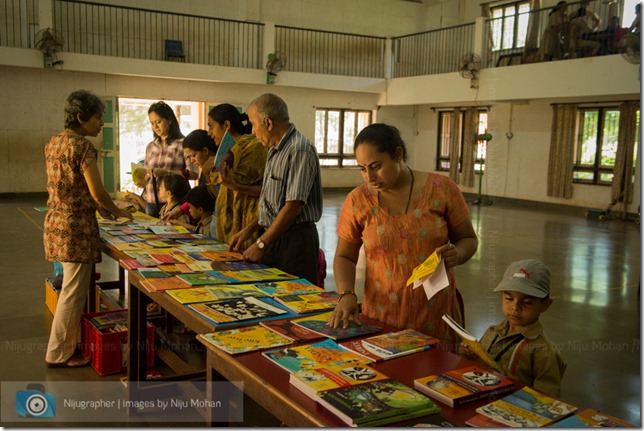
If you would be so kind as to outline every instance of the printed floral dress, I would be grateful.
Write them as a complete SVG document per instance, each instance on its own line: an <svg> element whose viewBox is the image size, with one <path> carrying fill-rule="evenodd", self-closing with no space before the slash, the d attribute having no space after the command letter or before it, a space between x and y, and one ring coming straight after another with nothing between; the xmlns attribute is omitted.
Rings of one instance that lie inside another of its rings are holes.
<svg viewBox="0 0 644 431"><path fill-rule="evenodd" d="M378 196L370 192L366 183L357 187L347 196L341 212L337 232L340 237L350 242L363 244L367 263L362 311L363 315L399 329L411 328L438 338L452 347L458 342L458 337L441 319L443 314L448 313L459 323L463 320L453 269L448 269L449 287L440 291L429 302L422 287L414 289L406 284L415 267L422 263L439 247L447 243L449 229L459 225L469 219L469 213L462 194L454 182L447 177L430 173L427 178L422 197L413 202L407 214L391 215L378 205Z"/></svg>
<svg viewBox="0 0 644 431"><path fill-rule="evenodd" d="M52 137L45 147L48 198L47 205L48 209L44 224L44 242L46 259L50 261L84 263L96 263L101 261L101 244L96 214L98 205L92 197L83 174L89 165L97 161L97 151L90 141L81 136L61 134Z"/></svg>

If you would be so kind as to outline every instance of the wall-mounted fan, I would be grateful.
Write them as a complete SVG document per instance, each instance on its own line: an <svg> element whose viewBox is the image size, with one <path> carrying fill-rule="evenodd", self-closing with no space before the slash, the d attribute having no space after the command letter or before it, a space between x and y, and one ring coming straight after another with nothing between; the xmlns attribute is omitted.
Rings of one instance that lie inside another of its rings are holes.
<svg viewBox="0 0 644 431"><path fill-rule="evenodd" d="M633 33L628 33L621 38L618 43L617 47L619 52L621 52L624 59L630 63L635 64L640 64L640 44L641 44L639 36Z"/></svg>
<svg viewBox="0 0 644 431"><path fill-rule="evenodd" d="M51 28L47 28L39 31L35 34L34 43L35 48L42 52L44 57L44 68L52 68L63 64L63 62L56 59L55 54L63 49L63 39L60 32Z"/></svg>
<svg viewBox="0 0 644 431"><path fill-rule="evenodd" d="M280 51L276 51L276 52L268 54L268 60L266 64L267 74L267 84L274 84L277 79L277 73L285 67L286 63L286 59L284 55Z"/></svg>
<svg viewBox="0 0 644 431"><path fill-rule="evenodd" d="M469 53L462 56L459 62L459 72L461 76L465 78L470 79L470 88L478 88L478 74L480 71L482 63L480 56L474 53Z"/></svg>

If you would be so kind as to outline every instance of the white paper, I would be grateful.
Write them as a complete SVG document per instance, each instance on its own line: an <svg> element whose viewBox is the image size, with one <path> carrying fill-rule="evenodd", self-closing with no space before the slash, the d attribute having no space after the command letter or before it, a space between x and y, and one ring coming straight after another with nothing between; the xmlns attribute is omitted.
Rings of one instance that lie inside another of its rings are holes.
<svg viewBox="0 0 644 431"><path fill-rule="evenodd" d="M449 285L449 281L446 273L445 264L442 258L434 272L430 275L420 280L414 281L413 286L414 289L422 285L429 301L435 294Z"/></svg>

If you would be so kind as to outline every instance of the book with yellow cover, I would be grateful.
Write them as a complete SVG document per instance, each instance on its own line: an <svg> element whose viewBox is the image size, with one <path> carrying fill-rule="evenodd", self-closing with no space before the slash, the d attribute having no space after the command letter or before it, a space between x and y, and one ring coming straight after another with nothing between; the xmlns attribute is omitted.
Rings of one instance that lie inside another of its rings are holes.
<svg viewBox="0 0 644 431"><path fill-rule="evenodd" d="M226 352L233 355L252 351L277 347L287 345L292 343L292 341L261 326L253 326L215 332L213 333L200 334L199 337Z"/></svg>
<svg viewBox="0 0 644 431"><path fill-rule="evenodd" d="M531 428L549 426L555 422L572 414L578 409L575 406L568 404L537 391L529 387L525 386L519 390L503 398L499 399L476 409L476 412L486 416L497 422L513 427L526 427Z"/></svg>
<svg viewBox="0 0 644 431"><path fill-rule="evenodd" d="M305 370L292 373L289 378L289 382L296 387L309 396L313 396L318 392L370 382L386 379L387 376L371 367L361 364L344 364L310 370Z"/></svg>
<svg viewBox="0 0 644 431"><path fill-rule="evenodd" d="M336 292L328 292L321 292L300 294L278 295L273 298L293 311L300 314L332 310L336 307L339 296Z"/></svg>
<svg viewBox="0 0 644 431"><path fill-rule="evenodd" d="M324 289L313 284L305 279L293 279L295 280L270 282L266 283L258 284L257 287L265 292L270 296L273 296L289 294L298 294L320 292L324 292Z"/></svg>
<svg viewBox="0 0 644 431"><path fill-rule="evenodd" d="M239 285L205 286L186 289L168 290L167 293L180 303L183 304L206 302L250 296L263 297L267 295L252 284L241 284Z"/></svg>
<svg viewBox="0 0 644 431"><path fill-rule="evenodd" d="M141 284L150 292L163 291L165 290L187 288L189 288L192 286L177 277L178 276L173 276L166 278L161 278L141 280Z"/></svg>
<svg viewBox="0 0 644 431"><path fill-rule="evenodd" d="M336 365L349 364L359 365L369 363L366 359L357 354L346 349L330 339L326 339L317 343L288 347L281 349L264 352L261 354L290 373L304 370L308 370L320 368L325 368Z"/></svg>

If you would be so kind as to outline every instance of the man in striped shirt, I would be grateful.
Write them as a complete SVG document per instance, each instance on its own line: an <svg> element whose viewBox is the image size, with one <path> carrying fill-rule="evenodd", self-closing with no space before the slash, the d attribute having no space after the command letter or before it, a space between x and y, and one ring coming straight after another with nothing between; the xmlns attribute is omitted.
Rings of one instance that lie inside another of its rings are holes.
<svg viewBox="0 0 644 431"><path fill-rule="evenodd" d="M259 231L259 237L255 243L243 252L245 261L260 262L308 280L315 284L317 279L319 239L315 223L320 219L322 211L322 194L319 161L315 148L311 141L300 133L290 121L287 105L280 97L270 93L259 96L249 104L248 115L252 128L252 132L258 140L269 149L268 153L259 205L259 214L256 219L231 238L230 249L235 250L255 232Z"/></svg>

